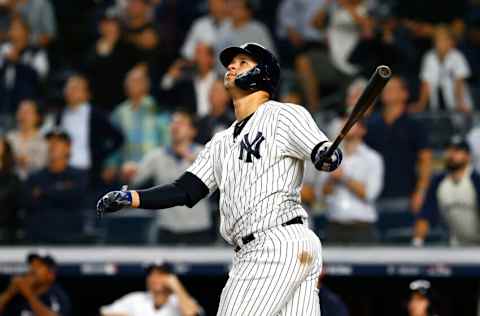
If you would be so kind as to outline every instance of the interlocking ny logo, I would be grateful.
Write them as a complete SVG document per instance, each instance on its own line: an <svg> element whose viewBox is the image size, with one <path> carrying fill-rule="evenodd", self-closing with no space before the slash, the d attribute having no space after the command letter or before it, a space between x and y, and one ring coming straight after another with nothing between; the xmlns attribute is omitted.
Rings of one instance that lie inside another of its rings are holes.
<svg viewBox="0 0 480 316"><path fill-rule="evenodd" d="M244 149L246 152L246 158L245 162L250 163L252 162L252 154L255 158L259 159L261 157L260 155L259 148L260 150L260 145L265 139L261 132L257 132L257 134L255 138L251 144L248 138L249 134L245 134L243 139L241 143L241 146L239 159L243 161L243 157Z"/></svg>

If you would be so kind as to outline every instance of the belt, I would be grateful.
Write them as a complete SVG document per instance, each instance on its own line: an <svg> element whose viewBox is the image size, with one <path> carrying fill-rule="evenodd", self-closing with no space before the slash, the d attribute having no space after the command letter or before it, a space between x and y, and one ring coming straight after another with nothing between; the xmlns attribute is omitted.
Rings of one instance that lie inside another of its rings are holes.
<svg viewBox="0 0 480 316"><path fill-rule="evenodd" d="M303 224L303 220L302 217L298 216L280 225L282 226L286 226L296 224ZM255 238L254 234L252 233L241 238L243 246L254 240ZM237 245L234 250L236 252L238 252L241 248L241 247Z"/></svg>

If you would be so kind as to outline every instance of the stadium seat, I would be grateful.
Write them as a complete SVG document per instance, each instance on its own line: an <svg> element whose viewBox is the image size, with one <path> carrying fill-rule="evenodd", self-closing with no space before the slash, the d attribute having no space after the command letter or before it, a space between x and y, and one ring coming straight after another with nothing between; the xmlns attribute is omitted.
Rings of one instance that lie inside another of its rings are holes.
<svg viewBox="0 0 480 316"><path fill-rule="evenodd" d="M149 241L149 237L151 226L154 218L145 216L106 216L99 221L97 229L99 232L99 242L106 244L147 244Z"/></svg>

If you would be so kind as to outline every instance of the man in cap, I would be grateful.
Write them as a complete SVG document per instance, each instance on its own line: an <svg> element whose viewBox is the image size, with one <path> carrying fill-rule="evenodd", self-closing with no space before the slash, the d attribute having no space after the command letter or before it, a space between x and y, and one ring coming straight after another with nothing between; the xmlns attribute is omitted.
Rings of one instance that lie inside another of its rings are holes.
<svg viewBox="0 0 480 316"><path fill-rule="evenodd" d="M409 284L410 295L407 307L408 311L408 316L435 316L437 315L435 311L434 300L430 282L426 280L415 280Z"/></svg>
<svg viewBox="0 0 480 316"><path fill-rule="evenodd" d="M133 292L126 295L117 300L110 305L101 307L100 311L102 316L192 316L201 315L202 311L197 302L193 299L173 272L170 264L166 263L153 263L146 268L146 283L147 291L141 292Z"/></svg>
<svg viewBox="0 0 480 316"><path fill-rule="evenodd" d="M417 217L415 225L413 243L417 246L421 246L428 234L429 228L432 223L438 223L440 217L447 225L450 232L450 242L454 245L468 245L479 244L480 240L479 212L480 202L480 175L472 168L471 163L470 147L467 142L462 136L456 135L450 141L446 149L445 155L446 161L446 168L445 172L433 177L427 192L425 202L421 211Z"/></svg>
<svg viewBox="0 0 480 316"><path fill-rule="evenodd" d="M342 160L342 153L338 148L331 155L326 153L332 144L319 129L310 113L303 106L272 101L280 76L280 67L275 56L261 45L254 43L247 43L238 47L227 47L220 55L220 61L226 69L224 84L233 101L236 120L229 128L214 135L184 174L172 184L136 191L112 191L101 198L97 205L97 213L114 212L126 207L138 207L146 209L162 209L180 205L194 206L198 201L219 189L220 195L221 234L236 252L227 283L221 294L218 315L303 315L307 316L320 315L317 281L321 268L321 244L319 238L308 227L307 221L308 215L301 205L300 193L305 161L312 161L317 170L329 172L335 170Z"/></svg>
<svg viewBox="0 0 480 316"><path fill-rule="evenodd" d="M71 307L69 298L62 288L56 282L57 270L57 266L53 257L47 254L32 253L27 256L28 269L27 273L21 276L16 276L12 278L9 285L5 291L0 294L0 315L5 316L69 316L71 312Z"/></svg>

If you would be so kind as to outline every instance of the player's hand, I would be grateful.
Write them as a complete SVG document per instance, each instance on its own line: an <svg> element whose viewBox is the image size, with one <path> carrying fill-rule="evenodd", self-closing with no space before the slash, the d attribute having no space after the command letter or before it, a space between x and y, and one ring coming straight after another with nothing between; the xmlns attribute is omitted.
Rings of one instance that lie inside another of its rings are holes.
<svg viewBox="0 0 480 316"><path fill-rule="evenodd" d="M132 192L128 191L126 186L124 186L121 191L112 191L106 194L98 201L97 206L97 216L101 217L105 213L109 213L118 211L123 208L128 207L132 205Z"/></svg>
<svg viewBox="0 0 480 316"><path fill-rule="evenodd" d="M338 168L341 163L343 156L341 150L337 148L331 156L327 156L327 152L333 143L329 142L323 142L317 152L314 158L314 163L315 167L319 170L330 172Z"/></svg>

